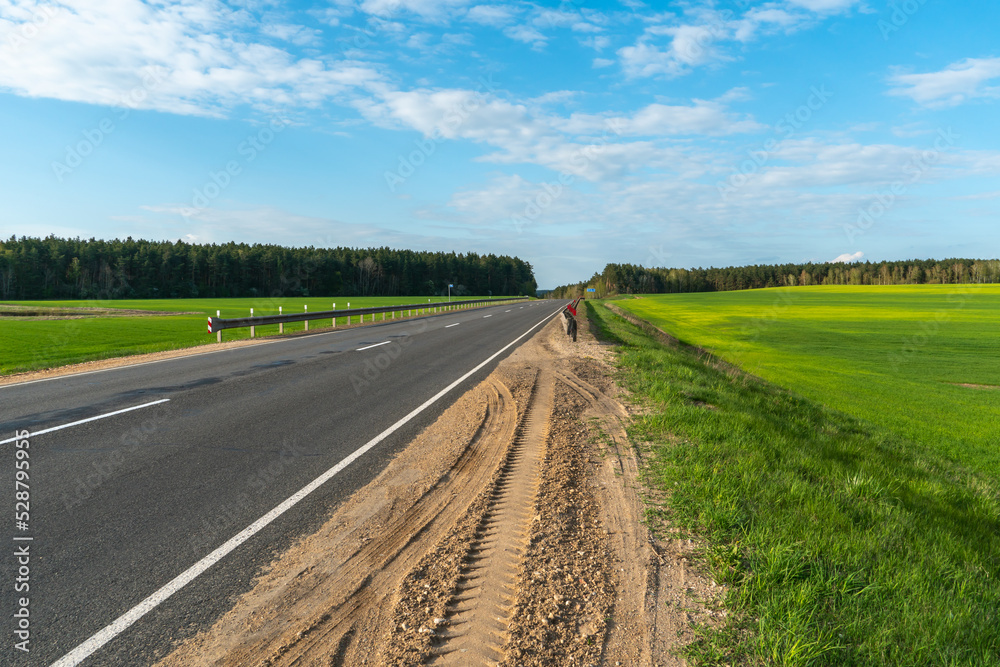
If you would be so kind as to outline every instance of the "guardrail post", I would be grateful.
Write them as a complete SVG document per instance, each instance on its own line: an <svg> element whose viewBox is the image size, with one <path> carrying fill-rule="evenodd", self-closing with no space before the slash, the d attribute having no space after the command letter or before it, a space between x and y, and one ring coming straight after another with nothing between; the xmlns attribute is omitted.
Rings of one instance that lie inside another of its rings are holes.
<svg viewBox="0 0 1000 667"><path fill-rule="evenodd" d="M309 331L309 321L307 318L305 321L305 331ZM307 315L308 311L308 306L304 304L304 311Z"/></svg>
<svg viewBox="0 0 1000 667"><path fill-rule="evenodd" d="M252 324L250 327L250 337L252 340L255 336L255 328ZM254 311L252 307L250 310L250 315L252 319Z"/></svg>

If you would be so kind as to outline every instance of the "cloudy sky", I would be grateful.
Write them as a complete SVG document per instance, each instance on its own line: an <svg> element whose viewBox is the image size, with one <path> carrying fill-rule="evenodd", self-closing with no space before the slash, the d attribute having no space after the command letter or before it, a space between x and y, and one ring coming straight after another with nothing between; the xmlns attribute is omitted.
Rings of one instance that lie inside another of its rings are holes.
<svg viewBox="0 0 1000 667"><path fill-rule="evenodd" d="M610 262L681 266L871 259L998 257L1000 235L1000 104L1000 7L993 0L822 0L478 2L474 0L331 0L327 2L78 0L46 1L0 0L0 234L265 242L299 246L384 246L515 254L533 263L541 288L584 279Z"/></svg>

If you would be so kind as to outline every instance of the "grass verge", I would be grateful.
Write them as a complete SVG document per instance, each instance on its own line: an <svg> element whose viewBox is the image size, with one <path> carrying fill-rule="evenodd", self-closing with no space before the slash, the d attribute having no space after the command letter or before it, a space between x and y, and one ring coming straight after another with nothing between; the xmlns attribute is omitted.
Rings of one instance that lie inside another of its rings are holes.
<svg viewBox="0 0 1000 667"><path fill-rule="evenodd" d="M682 346L667 346L598 303L588 302L588 316L605 337L617 343L619 380L645 408L632 427L632 437L653 443L653 455L648 461L648 480L668 494L671 522L705 539L704 561L714 578L731 586L726 602L732 621L719 630L704 630L703 638L691 648L689 657L698 664L911 666L1000 665L1000 486L994 477L963 467L929 447L828 408Z"/></svg>

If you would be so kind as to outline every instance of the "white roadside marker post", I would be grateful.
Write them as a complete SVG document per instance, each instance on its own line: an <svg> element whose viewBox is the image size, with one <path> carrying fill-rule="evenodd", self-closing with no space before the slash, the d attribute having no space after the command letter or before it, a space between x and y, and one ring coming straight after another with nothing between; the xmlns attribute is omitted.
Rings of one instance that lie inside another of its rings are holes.
<svg viewBox="0 0 1000 667"><path fill-rule="evenodd" d="M336 324L336 318L334 315L332 318L332 327L335 328ZM337 310L336 309L336 305L334 301L332 305L333 307L333 311Z"/></svg>
<svg viewBox="0 0 1000 667"><path fill-rule="evenodd" d="M283 323L279 323L279 333L283 335ZM282 315L282 306L279 306L279 316Z"/></svg>
<svg viewBox="0 0 1000 667"><path fill-rule="evenodd" d="M221 328L217 333L217 342L221 343L222 341L221 332ZM217 317L221 318L221 311L217 309Z"/></svg>
<svg viewBox="0 0 1000 667"><path fill-rule="evenodd" d="M250 331L250 337L252 340L255 336L255 327L251 324ZM251 319L254 315L254 310L252 307L250 310L250 313Z"/></svg>
<svg viewBox="0 0 1000 667"><path fill-rule="evenodd" d="M307 318L305 321L305 331L309 331L309 322ZM308 314L308 306L304 304L304 310L305 314Z"/></svg>

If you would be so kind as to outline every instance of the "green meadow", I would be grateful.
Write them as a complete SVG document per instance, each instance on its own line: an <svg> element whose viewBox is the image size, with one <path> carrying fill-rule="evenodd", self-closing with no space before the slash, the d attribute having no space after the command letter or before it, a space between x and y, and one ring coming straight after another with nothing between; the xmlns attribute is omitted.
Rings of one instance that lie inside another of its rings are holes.
<svg viewBox="0 0 1000 667"><path fill-rule="evenodd" d="M189 347L215 342L216 336L207 333L207 317L219 311L224 318L247 317L254 308L254 315L278 314L280 306L284 313L303 312L306 306L312 312L332 310L335 302L338 309L381 306L448 302L446 297L354 297L316 298L298 298L172 299L80 301L21 301L0 303L0 312L5 304L21 307L56 308L97 308L111 310L141 310L174 313L169 315L106 317L89 317L77 319L40 319L4 316L0 321L0 375L108 358ZM249 329L232 329L223 331L223 341L249 338ZM257 336L278 334L278 325L257 328ZM304 330L304 323L285 324L284 331L289 333ZM331 322L312 321L310 327L330 326ZM338 326L346 325L346 318L338 318Z"/></svg>
<svg viewBox="0 0 1000 667"><path fill-rule="evenodd" d="M913 287L823 287L623 298L614 302L683 342L670 346L596 302L589 303L588 316L605 337L617 343L620 380L643 406L631 430L634 438L652 445L646 461L647 482L663 491L666 501L649 509L703 540L703 564L718 581L727 584L728 622L714 629L705 628L687 656L696 664L727 665L863 666L1000 665L1000 409L1000 369L997 326L1000 289L993 286L921 286Z"/></svg>

